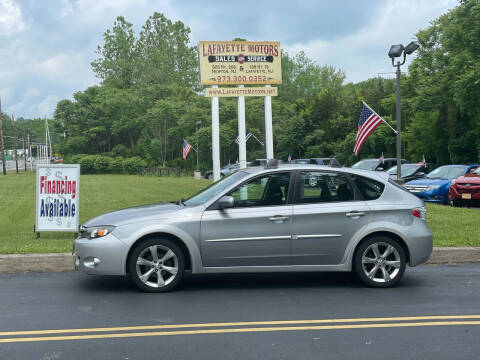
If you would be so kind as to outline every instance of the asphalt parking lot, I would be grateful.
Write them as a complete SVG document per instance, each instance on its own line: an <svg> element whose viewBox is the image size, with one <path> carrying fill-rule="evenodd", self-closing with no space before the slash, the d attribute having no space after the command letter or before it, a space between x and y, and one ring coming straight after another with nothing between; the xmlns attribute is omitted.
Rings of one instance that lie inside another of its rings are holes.
<svg viewBox="0 0 480 360"><path fill-rule="evenodd" d="M145 359L150 358L195 359L351 359L387 358L392 359L418 358L427 359L475 359L480 349L480 264L424 266L409 268L400 286L390 289L373 289L361 287L348 273L323 273L189 276L178 291L165 294L147 294L138 292L129 282L117 277L96 277L74 272L11 274L0 275L0 351L2 359Z"/></svg>

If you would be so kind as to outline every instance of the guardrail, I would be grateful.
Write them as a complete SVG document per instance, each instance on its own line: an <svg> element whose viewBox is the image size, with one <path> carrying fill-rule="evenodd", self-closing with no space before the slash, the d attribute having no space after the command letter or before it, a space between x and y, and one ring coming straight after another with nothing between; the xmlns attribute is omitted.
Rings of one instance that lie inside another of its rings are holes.
<svg viewBox="0 0 480 360"><path fill-rule="evenodd" d="M187 170L175 167L148 167L144 168L139 168L138 175L141 176L155 176L159 177L164 176L169 176L173 175L178 176L185 176L189 175Z"/></svg>

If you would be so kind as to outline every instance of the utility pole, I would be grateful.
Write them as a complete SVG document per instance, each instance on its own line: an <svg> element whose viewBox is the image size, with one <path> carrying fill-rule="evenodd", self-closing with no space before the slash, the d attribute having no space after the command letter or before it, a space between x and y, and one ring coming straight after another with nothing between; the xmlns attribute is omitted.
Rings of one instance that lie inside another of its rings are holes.
<svg viewBox="0 0 480 360"><path fill-rule="evenodd" d="M27 170L27 159L26 150L25 133L25 129L23 129L23 139L22 137L23 143L23 147L24 161L24 165L25 173Z"/></svg>
<svg viewBox="0 0 480 360"><path fill-rule="evenodd" d="M12 124L14 139L14 150L16 167L16 171L17 175L19 172L18 167L18 163L17 146L17 139L15 127L14 115L12 114L11 120L12 118Z"/></svg>
<svg viewBox="0 0 480 360"><path fill-rule="evenodd" d="M1 109L1 97L0 100L0 136L1 156L3 172L3 175L6 175L6 167L5 158L4 147L3 128L3 115Z"/></svg>
<svg viewBox="0 0 480 360"><path fill-rule="evenodd" d="M32 170L33 164L33 155L32 157L33 152L31 146L31 135L30 128L28 128L27 131L27 140L28 152L29 156L28 157L32 160L30 170Z"/></svg>

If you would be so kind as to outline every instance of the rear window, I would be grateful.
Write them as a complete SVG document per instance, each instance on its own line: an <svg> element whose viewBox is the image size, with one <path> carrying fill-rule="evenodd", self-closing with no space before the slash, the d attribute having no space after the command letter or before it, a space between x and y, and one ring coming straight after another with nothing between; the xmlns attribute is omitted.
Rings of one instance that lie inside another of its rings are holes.
<svg viewBox="0 0 480 360"><path fill-rule="evenodd" d="M357 175L351 174L352 178L359 190L365 200L375 200L379 198L382 194L384 190L385 186L384 184L375 180L365 177Z"/></svg>

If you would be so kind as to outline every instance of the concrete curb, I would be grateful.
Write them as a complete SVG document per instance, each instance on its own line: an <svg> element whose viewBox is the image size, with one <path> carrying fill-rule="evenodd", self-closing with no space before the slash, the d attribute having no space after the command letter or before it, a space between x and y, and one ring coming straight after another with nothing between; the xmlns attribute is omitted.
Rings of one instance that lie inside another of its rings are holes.
<svg viewBox="0 0 480 360"><path fill-rule="evenodd" d="M55 272L70 271L74 270L74 256L70 253L52 253L48 254L16 254L0 255L0 273L44 272ZM480 263L480 247L435 247L431 257L427 264L469 263Z"/></svg>

